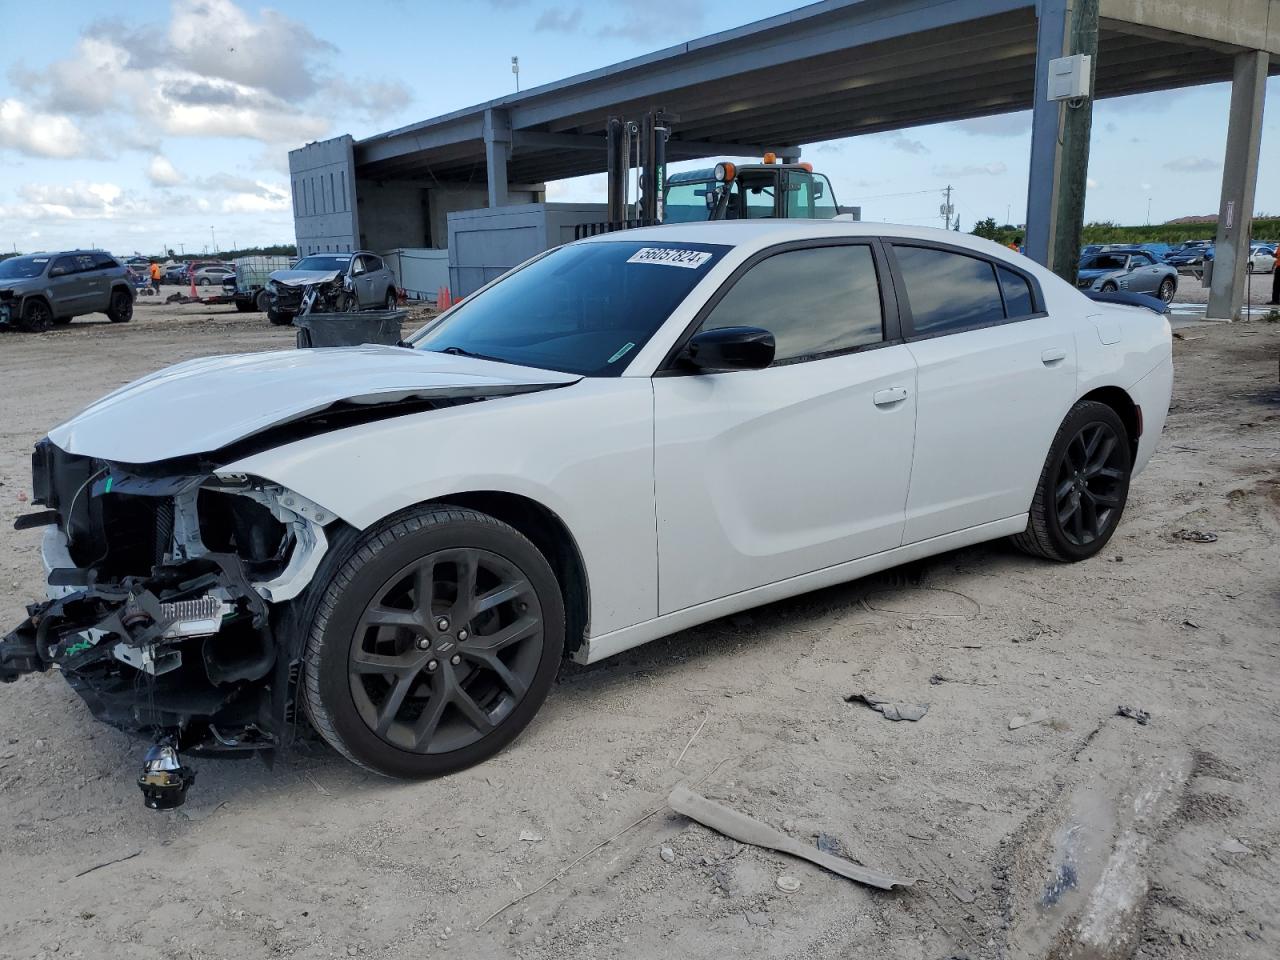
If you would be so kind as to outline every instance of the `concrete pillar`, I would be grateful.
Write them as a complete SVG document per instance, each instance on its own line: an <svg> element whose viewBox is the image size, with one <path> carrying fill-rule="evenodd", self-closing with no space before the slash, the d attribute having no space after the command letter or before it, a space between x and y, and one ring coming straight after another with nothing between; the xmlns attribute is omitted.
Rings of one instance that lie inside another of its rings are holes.
<svg viewBox="0 0 1280 960"><path fill-rule="evenodd" d="M511 150L511 127L508 113L501 109L489 109L485 111L484 126L484 139L485 145L488 188L488 204L489 208L505 206L508 202L508 188L507 163Z"/></svg>
<svg viewBox="0 0 1280 960"><path fill-rule="evenodd" d="M1025 248L1027 256L1044 265L1052 264L1051 254L1056 227L1057 187L1059 180L1061 153L1060 148L1061 114L1059 103L1047 100L1048 62L1064 55L1067 41L1067 0L1040 0L1038 7L1037 51L1026 223Z"/></svg>
<svg viewBox="0 0 1280 960"><path fill-rule="evenodd" d="M1235 55L1235 60L1211 287L1206 317L1210 319L1235 320L1241 317L1245 286L1245 264L1248 258L1256 187L1263 112L1269 58L1267 52L1251 51Z"/></svg>

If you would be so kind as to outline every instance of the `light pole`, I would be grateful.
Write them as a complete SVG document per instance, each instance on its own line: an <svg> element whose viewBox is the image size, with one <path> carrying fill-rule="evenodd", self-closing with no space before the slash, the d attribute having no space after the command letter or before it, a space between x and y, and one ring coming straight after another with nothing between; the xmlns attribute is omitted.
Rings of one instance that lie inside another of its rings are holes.
<svg viewBox="0 0 1280 960"><path fill-rule="evenodd" d="M216 255L217 251L215 228L212 224L210 228L211 232L211 241L213 251Z"/></svg>
<svg viewBox="0 0 1280 960"><path fill-rule="evenodd" d="M519 83L519 60L518 56L511 56L511 71L515 77L516 92L519 92L520 88Z"/></svg>
<svg viewBox="0 0 1280 960"><path fill-rule="evenodd" d="M1152 198L1148 197L1148 205L1146 221L1146 225L1150 226L1151 210Z"/></svg>

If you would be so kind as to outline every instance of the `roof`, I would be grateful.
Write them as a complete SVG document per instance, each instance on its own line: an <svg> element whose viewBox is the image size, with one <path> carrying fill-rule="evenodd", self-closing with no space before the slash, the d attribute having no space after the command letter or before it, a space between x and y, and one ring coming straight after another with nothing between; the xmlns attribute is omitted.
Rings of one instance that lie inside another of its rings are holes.
<svg viewBox="0 0 1280 960"><path fill-rule="evenodd" d="M853 135L1022 110L1032 103L1037 32L1036 0L824 0L790 12L372 136L354 143L355 162L362 178L485 181L485 124L498 118L502 137L511 136L508 180L527 184L605 170L604 130L611 115L637 120L646 111L659 107L677 116L667 148L668 160L715 156L758 156L760 151ZM1203 0L1104 0L1095 90L1100 98L1230 79L1240 43L1271 46L1267 0L1234 0L1230 19L1205 13Z"/></svg>

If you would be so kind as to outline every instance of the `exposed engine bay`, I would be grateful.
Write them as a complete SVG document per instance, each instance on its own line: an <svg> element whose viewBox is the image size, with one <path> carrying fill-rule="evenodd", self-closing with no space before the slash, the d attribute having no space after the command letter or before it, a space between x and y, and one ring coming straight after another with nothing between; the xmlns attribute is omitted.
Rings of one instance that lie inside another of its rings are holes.
<svg viewBox="0 0 1280 960"><path fill-rule="evenodd" d="M131 733L169 736L174 747L198 752L255 750L286 745L295 717L293 692L300 631L290 628L291 602L305 589L329 546L324 525L334 519L318 506L282 488L242 475L189 472L163 467L137 468L68 454L45 439L33 454L34 501L47 509L18 521L23 526L44 525L42 551L49 581L49 600L29 606L27 620L0 643L0 679L11 680L26 672L59 669L98 719Z"/></svg>
<svg viewBox="0 0 1280 960"><path fill-rule="evenodd" d="M293 315L303 316L315 313L342 313L357 310L357 299L352 288L352 281L346 272L335 271L325 276L311 276L295 280L271 279L269 289L274 298L275 309Z"/></svg>

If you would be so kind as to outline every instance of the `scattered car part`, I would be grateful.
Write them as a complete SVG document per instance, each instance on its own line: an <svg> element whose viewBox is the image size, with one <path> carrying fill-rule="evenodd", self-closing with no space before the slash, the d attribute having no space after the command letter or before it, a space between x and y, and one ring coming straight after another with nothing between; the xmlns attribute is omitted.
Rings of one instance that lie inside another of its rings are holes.
<svg viewBox="0 0 1280 960"><path fill-rule="evenodd" d="M929 704L917 704L902 702L893 702L885 698L867 693L853 693L843 699L848 703L861 703L880 713L887 719L894 721L917 721L923 718L929 709Z"/></svg>
<svg viewBox="0 0 1280 960"><path fill-rule="evenodd" d="M896 876L858 864L812 847L782 833L746 815L716 803L690 790L683 785L677 785L669 795L668 804L674 811L739 842L775 850L810 862L829 871L868 886L884 890L912 886L916 880Z"/></svg>
<svg viewBox="0 0 1280 960"><path fill-rule="evenodd" d="M160 742L151 747L144 758L143 771L137 782L143 794L145 807L155 810L173 809L185 803L187 791L197 776L195 771L183 766L176 749L170 742Z"/></svg>

